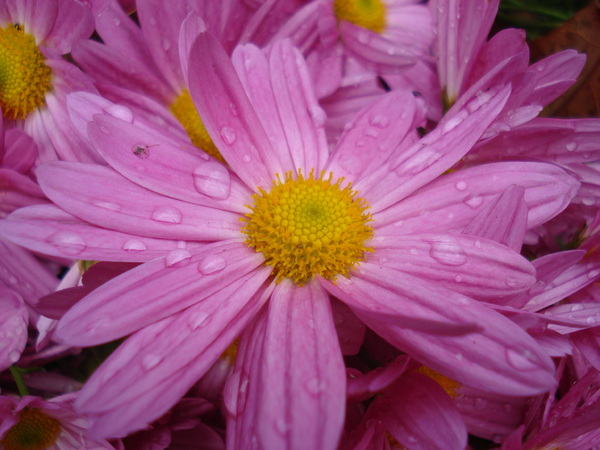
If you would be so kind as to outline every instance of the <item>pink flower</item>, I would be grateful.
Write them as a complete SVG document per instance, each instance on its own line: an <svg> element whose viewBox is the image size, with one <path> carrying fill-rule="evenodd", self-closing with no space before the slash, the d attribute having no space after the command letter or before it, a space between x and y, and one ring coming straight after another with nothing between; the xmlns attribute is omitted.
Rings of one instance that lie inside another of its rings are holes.
<svg viewBox="0 0 600 450"><path fill-rule="evenodd" d="M85 141L78 139L68 118L65 101L68 93L82 90L97 92L90 80L74 65L64 60L61 56L70 53L74 41L90 36L93 30L93 18L85 5L73 0L49 0L41 3L35 0L23 0L13 1L1 0L0 5L0 38L2 42L0 54L3 67L12 68L6 72L0 103L6 128L19 127L33 138L39 148L39 160L43 162L58 159L89 162L99 160Z"/></svg>
<svg viewBox="0 0 600 450"><path fill-rule="evenodd" d="M518 185L524 206L523 226L536 227L565 208L579 184L557 166L540 163L497 163L441 175L463 157L501 110L511 90L507 86L474 100L457 114L462 120L444 121L417 143L411 128L416 107L413 95L400 92L389 93L374 107L362 112L329 155L322 126L325 118L312 93L308 73L301 55L285 41L275 44L267 55L251 45L236 49L232 61L214 37L202 32L190 50L189 79L191 94L210 135L229 166L158 134L106 113L95 115L88 127L90 141L111 167L65 162L49 163L37 172L43 190L59 207L42 205L19 210L0 224L3 235L39 252L88 259L145 263L111 280L78 302L60 321L55 335L73 346L88 346L130 336L87 382L75 404L90 419L92 436L122 436L164 414L241 334L237 361L224 393L228 413L227 440L231 447L255 444L295 448L335 448L342 429L345 399L345 372L329 301L330 293L343 301L373 330L415 358L457 380L491 392L530 395L547 391L555 384L552 361L521 328L477 301L522 292L534 283L533 267L512 249L484 237L459 233L511 185ZM367 136L369 151L356 144Z"/></svg>
<svg viewBox="0 0 600 450"><path fill-rule="evenodd" d="M96 441L85 438L86 426L86 420L75 412L72 405L74 395L70 394L61 397L57 397L49 401L33 396L26 396L20 399L4 396L0 396L0 444L6 449L41 448L51 450L56 450L68 448L83 448L92 450L107 449L113 449L112 445L103 440Z"/></svg>

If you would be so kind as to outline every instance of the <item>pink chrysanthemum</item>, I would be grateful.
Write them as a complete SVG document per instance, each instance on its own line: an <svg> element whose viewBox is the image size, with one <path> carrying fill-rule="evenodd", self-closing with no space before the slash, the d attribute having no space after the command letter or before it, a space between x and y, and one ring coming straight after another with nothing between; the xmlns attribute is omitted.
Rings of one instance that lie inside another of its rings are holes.
<svg viewBox="0 0 600 450"><path fill-rule="evenodd" d="M97 93L88 77L74 65L64 60L62 56L68 54L76 40L89 37L93 30L93 19L87 7L79 2L72 0L50 0L42 2L33 0L1 1L0 3L0 64L3 68L0 84L0 104L6 127L19 127L32 137L39 147L39 160L43 162L59 159L90 162L99 160L87 144L78 137L69 121L65 103L66 96L71 92L84 90Z"/></svg>
<svg viewBox="0 0 600 450"><path fill-rule="evenodd" d="M138 429L168 410L241 333L236 364L225 391L228 447L251 445L296 448L335 448L342 429L345 399L345 372L328 296L340 298L372 329L405 352L457 381L493 392L528 395L546 391L555 383L553 362L521 328L477 301L524 291L534 283L533 267L514 251L487 238L459 233L507 188L518 184L528 210L525 219L532 228L563 210L579 184L557 166L540 163L497 163L443 175L470 149L504 105L510 87L481 95L414 145L397 143L413 140L414 96L396 91L361 113L329 155L322 126L325 119L314 98L303 58L287 41L276 43L267 56L252 45L236 49L232 63L216 39L203 32L190 47L189 74L191 93L210 135L229 166L108 113L96 114L88 127L89 139L110 167L64 162L49 163L38 171L42 189L60 207L44 205L21 209L0 224L3 234L36 251L85 259L146 262L106 283L77 303L60 321L55 336L74 346L88 346L130 336L87 382L77 400L77 408L91 419L93 436L121 436Z"/></svg>

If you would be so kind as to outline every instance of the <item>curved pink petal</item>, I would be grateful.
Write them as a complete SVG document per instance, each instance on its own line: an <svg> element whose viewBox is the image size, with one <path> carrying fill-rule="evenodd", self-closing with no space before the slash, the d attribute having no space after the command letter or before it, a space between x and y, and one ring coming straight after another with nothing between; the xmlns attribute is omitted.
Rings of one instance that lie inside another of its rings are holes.
<svg viewBox="0 0 600 450"><path fill-rule="evenodd" d="M528 229L538 226L564 210L579 188L579 182L558 166L551 164L528 162L505 162L482 165L460 170L446 175L437 179L394 206L373 216L378 229L377 234L382 236L420 233L425 232L461 231L477 216L484 206L488 204L511 185L523 186L525 203L528 209L527 225Z"/></svg>
<svg viewBox="0 0 600 450"><path fill-rule="evenodd" d="M70 53L73 43L81 39L86 39L90 37L94 30L94 20L87 6L76 1L70 0L57 0L58 11L56 19L51 30L43 42L44 45L54 49L62 54ZM52 2L34 2L39 5Z"/></svg>
<svg viewBox="0 0 600 450"><path fill-rule="evenodd" d="M147 190L131 182L110 168L99 166L65 162L54 162L40 167L37 172L40 185L45 192L56 204L80 218L100 226L136 235L168 239L196 240L201 241L237 237L241 237L239 214L192 204L160 195Z"/></svg>
<svg viewBox="0 0 600 450"><path fill-rule="evenodd" d="M262 270L240 283L233 283L201 302L144 328L127 339L105 362L86 383L74 403L78 411L90 419L89 434L94 437L122 437L145 426L169 410L211 366L234 340L265 302L270 292L261 288L270 270Z"/></svg>
<svg viewBox="0 0 600 450"><path fill-rule="evenodd" d="M477 301L432 284L426 284L411 276L385 267L365 265L364 274L347 279L339 277L336 284L324 281L326 289L350 306L358 317L383 338L433 369L461 383L490 392L521 396L534 395L548 391L555 385L554 368L552 361L527 333L511 321ZM440 330L422 330L410 328L410 316L418 322L425 318L441 323ZM480 328L466 334L443 334L445 323L458 327L477 324Z"/></svg>
<svg viewBox="0 0 600 450"><path fill-rule="evenodd" d="M165 255L172 251L177 249L181 241L170 239L155 239L147 237L92 226L76 217L53 205L37 205L18 210L5 220L0 221L0 226L3 236L22 246L39 253L71 259L114 261L145 262Z"/></svg>
<svg viewBox="0 0 600 450"><path fill-rule="evenodd" d="M137 184L166 196L197 204L223 210L246 211L244 205L248 203L250 192L227 167L191 145L185 146L172 140L108 115L96 115L88 127L89 139L98 151L116 171Z"/></svg>
<svg viewBox="0 0 600 450"><path fill-rule="evenodd" d="M101 286L79 302L60 320L55 333L56 337L75 346L88 346L110 341L121 337L197 303L209 302L212 295L231 286L242 287L247 280L260 277L264 280L270 272L270 268L257 269L262 261L262 257L235 240L188 250L182 248L174 250L165 257L148 262L117 277Z"/></svg>
<svg viewBox="0 0 600 450"><path fill-rule="evenodd" d="M345 129L339 140L333 153L328 161L326 170L332 170L337 177L345 177L350 182L354 183L358 179L367 176L387 161L409 133L413 131L424 119L422 110L418 108L414 96L409 92L403 90L389 92L360 111Z"/></svg>
<svg viewBox="0 0 600 450"><path fill-rule="evenodd" d="M190 50L189 73L189 90L202 120L215 145L236 174L253 190L260 186L266 189L270 188L272 176L275 172L271 169L273 148L247 96L231 62L221 45L209 32L202 32L198 37Z"/></svg>
<svg viewBox="0 0 600 450"><path fill-rule="evenodd" d="M369 263L388 267L443 286L454 291L479 299L496 298L518 293L533 286L536 280L534 267L523 257L509 248L490 240L476 236L453 234L421 234L417 236L388 237L383 243L375 245L375 253L366 259Z"/></svg>
<svg viewBox="0 0 600 450"><path fill-rule="evenodd" d="M380 211L404 198L422 186L438 177L467 153L502 109L510 93L510 86L505 86L493 94L486 93L473 100L462 109L457 109L455 114L448 114L448 119L443 119L436 128L413 145L394 155L389 162L356 183L355 188L368 200L373 212Z"/></svg>
<svg viewBox="0 0 600 450"><path fill-rule="evenodd" d="M287 280L276 286L269 305L268 312L260 316L251 331L243 337L248 343L240 354L228 389L229 395L238 399L229 398L230 406L236 405L228 424L228 440L232 448L244 448L254 442L260 447L296 449L316 448L335 449L341 434L344 416L345 394L345 370L334 327L327 294L316 281L304 287L297 287Z"/></svg>
<svg viewBox="0 0 600 450"><path fill-rule="evenodd" d="M404 375L390 387L370 405L369 416L382 422L387 431L399 442L413 449L432 450L436 449L443 450L452 449L461 450L465 448L467 443L467 431L462 418L453 401L446 393L442 387L429 377L414 372Z"/></svg>
<svg viewBox="0 0 600 450"><path fill-rule="evenodd" d="M19 360L27 342L27 338L28 312L22 299L19 294L10 288L5 286L0 281L0 334L2 334L2 340L0 340L0 370L5 370L14 364Z"/></svg>

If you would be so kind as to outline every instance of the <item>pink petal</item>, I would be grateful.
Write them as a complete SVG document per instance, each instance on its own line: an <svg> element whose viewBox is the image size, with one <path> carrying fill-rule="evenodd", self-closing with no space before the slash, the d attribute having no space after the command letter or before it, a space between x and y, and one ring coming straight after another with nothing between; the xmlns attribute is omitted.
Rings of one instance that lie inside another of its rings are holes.
<svg viewBox="0 0 600 450"><path fill-rule="evenodd" d="M189 90L202 120L215 145L236 174L252 189L261 186L266 189L270 188L273 171L269 171L273 150L269 140L237 76L229 58L219 42L208 31L200 34L190 50L189 73Z"/></svg>
<svg viewBox="0 0 600 450"><path fill-rule="evenodd" d="M257 272L242 283L233 283L201 302L149 326L134 334L113 353L85 384L75 403L79 412L87 416L91 423L89 432L92 437L122 437L145 426L168 411L213 364L259 310L268 297L260 288L269 273L268 269Z"/></svg>
<svg viewBox="0 0 600 450"><path fill-rule="evenodd" d="M348 304L362 321L378 334L394 345L433 369L457 381L486 391L511 395L534 395L548 391L555 384L554 365L551 360L527 333L508 319L472 299L431 284L426 284L406 274L379 266L371 267L364 263L365 269L361 278L354 276L350 279L338 278L336 284L324 282L327 290ZM426 318L441 325L439 329L410 328L411 316L417 324ZM476 325L480 328L469 333L449 333L451 323L457 328Z"/></svg>
<svg viewBox="0 0 600 450"><path fill-rule="evenodd" d="M207 300L221 289L234 285L240 288L249 279L254 279L260 275L264 279L271 268L257 269L262 261L262 256L235 241L227 241L188 250L182 248L174 250L165 257L148 262L119 276L104 284L80 301L61 319L56 330L56 337L75 346L89 346L111 341L128 334L190 306Z"/></svg>
<svg viewBox="0 0 600 450"><path fill-rule="evenodd" d="M414 96L410 93L405 91L393 91L384 95L360 111L346 128L328 162L326 170L332 170L337 177L345 177L350 182L355 183L357 179L368 175L386 162L404 139L408 133L413 131L424 119L422 112L417 106Z"/></svg>
<svg viewBox="0 0 600 450"><path fill-rule="evenodd" d="M476 216L481 208L511 185L521 186L525 189L524 196L528 211L527 228L533 228L545 222L559 213L567 206L579 187L579 182L557 166L550 164L527 162L508 162L482 165L457 171L441 177L393 207L374 216L375 222L378 226L378 235L391 235L460 230L464 229Z"/></svg>
<svg viewBox="0 0 600 450"><path fill-rule="evenodd" d="M524 188L520 186L511 185L496 199L491 201L486 207L482 209L472 222L463 230L463 233L482 237L490 239L505 245L515 251L520 252L526 230L528 210L524 200Z"/></svg>
<svg viewBox="0 0 600 450"><path fill-rule="evenodd" d="M27 342L28 312L22 299L19 294L0 283L0 332L2 335L2 340L0 340L0 370L4 370L15 363L19 360Z"/></svg>
<svg viewBox="0 0 600 450"><path fill-rule="evenodd" d="M94 32L94 20L87 6L71 0L57 0L58 12L56 19L50 32L43 42L44 45L54 49L62 54L70 53L73 43L81 39L87 39ZM42 3L53 3L51 2L41 2ZM39 2L34 2L39 5Z"/></svg>
<svg viewBox="0 0 600 450"><path fill-rule="evenodd" d="M365 400L374 396L388 387L400 377L406 370L411 359L405 355L401 355L385 366L376 368L357 378L351 377L348 379L347 392L348 399L355 401L360 401Z"/></svg>
<svg viewBox="0 0 600 450"><path fill-rule="evenodd" d="M240 223L238 214L192 204L153 193L133 183L109 168L98 166L64 162L54 162L40 167L37 172L40 185L47 195L59 206L85 220L101 226L136 235L161 238L202 241L236 237L240 237Z"/></svg>
<svg viewBox="0 0 600 450"><path fill-rule="evenodd" d="M408 446L412 449L420 449L429 450L464 449L467 443L467 430L459 412L453 402L440 385L427 376L413 372L404 375L370 406L372 410L372 417L382 421L388 432L399 442Z"/></svg>
<svg viewBox="0 0 600 450"><path fill-rule="evenodd" d="M501 297L517 293L531 287L535 282L535 271L532 265L522 256L506 247L488 239L458 234L447 235L422 234L417 236L393 237L388 238L381 244L376 246L376 252L368 258L369 263L384 266L416 276L422 280L428 280L452 290L480 299Z"/></svg>
<svg viewBox="0 0 600 450"><path fill-rule="evenodd" d="M345 398L345 373L326 292L315 282L300 288L286 280L277 285L271 299L268 312L259 317L252 330L241 339L249 341L240 350L228 391L230 408L235 403L236 409L230 412L238 417L231 417L228 424L228 441L232 448L242 448L254 441L261 447L297 449L315 448L336 448L343 426Z"/></svg>
<svg viewBox="0 0 600 450"><path fill-rule="evenodd" d="M448 115L449 119L443 120L435 129L413 145L396 155L379 169L358 181L355 187L369 202L372 211L377 212L399 201L420 187L433 180L455 164L479 138L503 107L510 92L510 87L505 87L492 95L483 95L452 115Z"/></svg>
<svg viewBox="0 0 600 450"><path fill-rule="evenodd" d="M0 225L3 235L22 246L39 253L73 259L115 261L144 262L164 256L178 247L180 241L169 239L155 239L91 226L68 213L52 205L38 205L21 209L14 213L6 220L0 221Z"/></svg>
<svg viewBox="0 0 600 450"><path fill-rule="evenodd" d="M185 146L126 122L107 115L97 115L88 126L88 130L91 142L114 169L135 183L161 194L189 202L225 210L247 211L243 206L248 202L249 192L225 166L192 146Z"/></svg>

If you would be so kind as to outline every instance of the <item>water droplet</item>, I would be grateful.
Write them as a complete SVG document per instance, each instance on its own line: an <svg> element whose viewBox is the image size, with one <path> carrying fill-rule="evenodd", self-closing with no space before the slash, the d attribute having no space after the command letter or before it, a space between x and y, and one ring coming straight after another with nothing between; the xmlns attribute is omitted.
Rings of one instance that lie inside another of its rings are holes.
<svg viewBox="0 0 600 450"><path fill-rule="evenodd" d="M133 115L130 109L124 106L115 104L112 104L102 109L107 113L118 119L131 123L133 122Z"/></svg>
<svg viewBox="0 0 600 450"><path fill-rule="evenodd" d="M16 285L18 283L18 279L14 276L10 276L8 279L9 284Z"/></svg>
<svg viewBox="0 0 600 450"><path fill-rule="evenodd" d="M247 388L249 384L249 380L247 378L240 383L239 391L243 393L246 392Z"/></svg>
<svg viewBox="0 0 600 450"><path fill-rule="evenodd" d="M477 195L473 195L465 199L464 203L468 206L473 209L475 209L481 206L483 202L483 197Z"/></svg>
<svg viewBox="0 0 600 450"><path fill-rule="evenodd" d="M368 128L364 131L364 135L372 138L376 138L379 136L379 132L376 129L372 128Z"/></svg>
<svg viewBox="0 0 600 450"><path fill-rule="evenodd" d="M218 199L224 199L229 198L231 186L230 174L227 168L218 162L208 162L195 168L192 174L193 175L194 185L199 192L210 197Z"/></svg>
<svg viewBox="0 0 600 450"><path fill-rule="evenodd" d="M435 148L431 146L424 146L407 160L395 168L397 172L400 172L400 175L412 175L417 174L430 167L442 157L442 154Z"/></svg>
<svg viewBox="0 0 600 450"><path fill-rule="evenodd" d="M485 409L487 407L488 403L485 399L479 397L475 399L475 408L481 410Z"/></svg>
<svg viewBox="0 0 600 450"><path fill-rule="evenodd" d="M123 244L122 248L124 251L131 252L137 252L147 250L146 246L141 240L137 239L129 239Z"/></svg>
<svg viewBox="0 0 600 450"><path fill-rule="evenodd" d="M242 159L243 159L244 162L248 163L250 162L252 158L251 159L251 155L247 154L245 154Z"/></svg>
<svg viewBox="0 0 600 450"><path fill-rule="evenodd" d="M191 256L190 252L184 249L175 249L168 254L165 258L166 267L180 267L187 266L190 262Z"/></svg>
<svg viewBox="0 0 600 450"><path fill-rule="evenodd" d="M121 22L119 18L115 17L114 16L113 21L114 25L116 26L120 26Z"/></svg>
<svg viewBox="0 0 600 450"><path fill-rule="evenodd" d="M221 128L220 133L222 138L227 145L232 145L235 141L237 137L236 133L235 133L234 129L228 126L226 126Z"/></svg>
<svg viewBox="0 0 600 450"><path fill-rule="evenodd" d="M386 128L389 124L389 118L382 114L376 114L369 120L370 124L378 128L382 129Z"/></svg>
<svg viewBox="0 0 600 450"><path fill-rule="evenodd" d="M516 287L518 284L518 280L513 277L507 276L505 279L505 284L510 287Z"/></svg>
<svg viewBox="0 0 600 450"><path fill-rule="evenodd" d="M573 142L570 142L566 144L566 147L567 151L571 152L576 150L577 148L577 143Z"/></svg>
<svg viewBox="0 0 600 450"><path fill-rule="evenodd" d="M232 115L236 117L239 116L239 112L236 105L234 103L230 103L229 106L230 111Z"/></svg>
<svg viewBox="0 0 600 450"><path fill-rule="evenodd" d="M320 128L322 128L324 125L327 117L325 111L321 108L318 106L314 105L309 108L309 114L313 123L315 127Z"/></svg>
<svg viewBox="0 0 600 450"><path fill-rule="evenodd" d="M203 259L198 265L198 270L203 274L207 275L218 272L224 269L227 265L226 261L222 256L211 255Z"/></svg>
<svg viewBox="0 0 600 450"><path fill-rule="evenodd" d="M94 202L94 205L104 209L112 210L113 211L120 211L122 206L111 202L106 202L100 201L98 202Z"/></svg>
<svg viewBox="0 0 600 450"><path fill-rule="evenodd" d="M150 370L158 365L163 359L160 355L154 354L147 354L142 357L142 365L144 369L149 370Z"/></svg>
<svg viewBox="0 0 600 450"><path fill-rule="evenodd" d="M66 255L73 256L80 254L85 250L87 246L83 238L79 235L75 233L67 231L63 231L52 234L47 241L60 251Z"/></svg>
<svg viewBox="0 0 600 450"><path fill-rule="evenodd" d="M492 436L492 440L494 443L499 444L501 443L503 439L501 435L497 434L496 434Z"/></svg>
<svg viewBox="0 0 600 450"><path fill-rule="evenodd" d="M404 223L404 221L402 220L398 220L400 221L393 222L392 226L396 228L402 227Z"/></svg>
<svg viewBox="0 0 600 450"><path fill-rule="evenodd" d="M463 279L462 278L460 275L455 276L455 282L459 283L462 282Z"/></svg>
<svg viewBox="0 0 600 450"><path fill-rule="evenodd" d="M210 316L206 311L198 310L191 315L188 319L188 323L191 329L195 330L204 324L207 323Z"/></svg>
<svg viewBox="0 0 600 450"><path fill-rule="evenodd" d="M12 363L16 363L19 359L21 355L20 352L19 352L15 350L11 350L8 354L8 360Z"/></svg>
<svg viewBox="0 0 600 450"><path fill-rule="evenodd" d="M594 271L590 271L587 276L588 276L589 279L596 278L600 273L600 271L596 270L592 270Z"/></svg>
<svg viewBox="0 0 600 450"><path fill-rule="evenodd" d="M313 378L306 383L306 388L310 394L319 394L324 390L325 386L323 382L317 378Z"/></svg>
<svg viewBox="0 0 600 450"><path fill-rule="evenodd" d="M173 207L169 206L162 206L156 208L153 212L151 216L153 220L166 223L179 224L182 222L182 213L177 209Z"/></svg>
<svg viewBox="0 0 600 450"><path fill-rule="evenodd" d="M134 146L132 151L134 155L141 159L147 159L149 156L149 147L146 145L139 144L135 146Z"/></svg>
<svg viewBox="0 0 600 450"><path fill-rule="evenodd" d="M586 197L582 198L582 203L587 206L592 206L596 203L596 199L592 197Z"/></svg>
<svg viewBox="0 0 600 450"><path fill-rule="evenodd" d="M546 65L542 63L538 63L537 65L536 63L536 70L540 72L544 71L546 69Z"/></svg>
<svg viewBox="0 0 600 450"><path fill-rule="evenodd" d="M278 417L280 418L276 418L274 423L275 427L275 428L280 434L285 435L289 429L288 424L284 418Z"/></svg>
<svg viewBox="0 0 600 450"><path fill-rule="evenodd" d="M463 181L458 181L455 186L457 190L461 191L465 191L467 188L467 183Z"/></svg>
<svg viewBox="0 0 600 450"><path fill-rule="evenodd" d="M107 135L110 135L111 133L109 129L105 126L101 125L99 128L101 132Z"/></svg>
<svg viewBox="0 0 600 450"><path fill-rule="evenodd" d="M458 126L463 120L463 118L461 117L453 117L444 123L442 128L443 132L448 132L452 130Z"/></svg>
<svg viewBox="0 0 600 450"><path fill-rule="evenodd" d="M524 350L508 347L505 352L505 356L508 364L513 368L517 370L524 371L530 371L537 370L539 366L535 365L534 356L529 350Z"/></svg>
<svg viewBox="0 0 600 450"><path fill-rule="evenodd" d="M437 241L433 242L430 250L430 256L437 261L442 264L453 266L459 266L465 264L467 260L467 257L463 249L457 241L449 237L445 237Z"/></svg>
<svg viewBox="0 0 600 450"><path fill-rule="evenodd" d="M163 38L161 43L162 45L163 50L166 52L170 50L172 45L169 39Z"/></svg>

